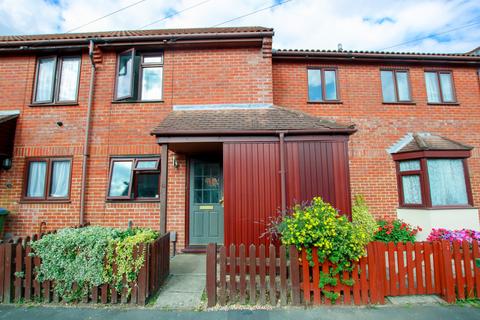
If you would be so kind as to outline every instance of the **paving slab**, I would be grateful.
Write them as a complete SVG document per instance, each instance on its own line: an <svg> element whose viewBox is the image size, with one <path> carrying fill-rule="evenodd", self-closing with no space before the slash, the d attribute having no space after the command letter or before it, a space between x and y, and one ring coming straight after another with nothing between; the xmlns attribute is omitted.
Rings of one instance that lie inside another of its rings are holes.
<svg viewBox="0 0 480 320"><path fill-rule="evenodd" d="M446 302L442 299L439 297L435 295L412 295L410 296L403 296L391 297L387 297L387 300L394 305L402 305L423 304L445 304Z"/></svg>
<svg viewBox="0 0 480 320"><path fill-rule="evenodd" d="M170 265L170 275L166 282L162 287L154 307L166 310L196 310L201 304L201 299L205 289L206 279L206 259L205 255L195 254L181 254L172 258Z"/></svg>

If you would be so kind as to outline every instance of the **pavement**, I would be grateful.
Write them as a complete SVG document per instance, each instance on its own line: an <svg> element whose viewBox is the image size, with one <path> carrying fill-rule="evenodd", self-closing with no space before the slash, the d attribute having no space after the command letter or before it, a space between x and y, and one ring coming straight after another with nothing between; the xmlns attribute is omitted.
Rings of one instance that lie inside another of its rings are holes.
<svg viewBox="0 0 480 320"><path fill-rule="evenodd" d="M383 319L394 320L436 320L440 319L457 320L469 320L480 319L480 308L458 305L423 305L368 307L324 307L308 309L298 308L290 308L270 310L241 310L196 312L192 311L184 312L163 311L157 308L108 308L104 307L98 308L63 307L30 307L10 305L0 305L0 320L114 320L160 320L164 319L189 320L231 320L240 319L267 320L271 319L280 320L288 319L319 320L325 319L332 320L379 320Z"/></svg>
<svg viewBox="0 0 480 320"><path fill-rule="evenodd" d="M196 310L201 304L201 299L205 288L206 278L206 256L202 254L181 254L172 258L170 265L170 275L166 282L161 288L157 299L153 307L165 310Z"/></svg>

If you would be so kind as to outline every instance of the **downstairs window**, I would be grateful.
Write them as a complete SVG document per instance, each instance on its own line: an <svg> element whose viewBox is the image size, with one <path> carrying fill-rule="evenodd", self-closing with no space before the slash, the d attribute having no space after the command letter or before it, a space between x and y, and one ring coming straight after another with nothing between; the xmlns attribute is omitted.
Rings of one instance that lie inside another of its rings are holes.
<svg viewBox="0 0 480 320"><path fill-rule="evenodd" d="M420 207L425 208L448 207L469 207L473 205L466 158L451 158L424 157L413 159L405 159L397 161L397 176L398 180L400 205L402 207Z"/></svg>
<svg viewBox="0 0 480 320"><path fill-rule="evenodd" d="M110 171L109 186L107 195L107 199L114 200L159 200L160 173L159 166L160 158L112 158L110 166Z"/></svg>

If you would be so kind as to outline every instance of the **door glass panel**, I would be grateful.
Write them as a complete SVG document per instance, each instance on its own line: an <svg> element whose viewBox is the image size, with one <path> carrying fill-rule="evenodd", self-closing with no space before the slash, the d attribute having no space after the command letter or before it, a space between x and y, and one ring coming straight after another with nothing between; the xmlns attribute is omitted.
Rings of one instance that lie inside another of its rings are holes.
<svg viewBox="0 0 480 320"><path fill-rule="evenodd" d="M195 203L199 204L206 203L218 203L220 197L220 168L218 164L196 163L194 167L193 188L194 195L194 199Z"/></svg>

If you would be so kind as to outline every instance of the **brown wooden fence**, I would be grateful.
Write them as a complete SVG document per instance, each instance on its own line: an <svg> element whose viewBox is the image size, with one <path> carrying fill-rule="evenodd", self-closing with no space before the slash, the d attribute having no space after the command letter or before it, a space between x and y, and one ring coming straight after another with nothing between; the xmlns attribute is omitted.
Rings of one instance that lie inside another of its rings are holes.
<svg viewBox="0 0 480 320"><path fill-rule="evenodd" d="M40 257L31 257L30 240L36 240L44 235L35 235L31 238L19 239L15 241L0 244L0 302L6 303L26 301L47 302L60 302L59 298L54 292L54 281L37 282L35 268L41 265ZM170 236L168 232L151 243L146 245L139 245L133 252L134 257L145 254L145 262L139 272L138 279L129 285L132 289L130 295L126 289L118 291L107 283L92 289L82 302L87 303L127 303L144 305L149 297L156 293L169 274ZM117 266L113 265L114 271Z"/></svg>
<svg viewBox="0 0 480 320"><path fill-rule="evenodd" d="M422 242L402 244L372 242L367 247L367 255L354 265L353 271L337 274L337 285L333 287L326 285L322 290L319 286L322 272L327 273L332 265L328 262L320 263L315 247L312 251L313 268L309 265L305 249L299 252L295 247L249 246L247 251L244 245L217 248L215 244L210 244L207 249L207 288L208 306L232 304L237 303L283 305L289 304L296 305L304 304L309 305L331 304L332 302L324 293L329 292L336 292L339 296L335 303L346 304L384 304L386 296L437 294L444 298L447 302L452 303L459 299L480 297L480 268L475 265L475 259L480 257L479 243L457 242L451 244L445 240L441 242ZM344 280L353 280L353 286L349 281Z"/></svg>

